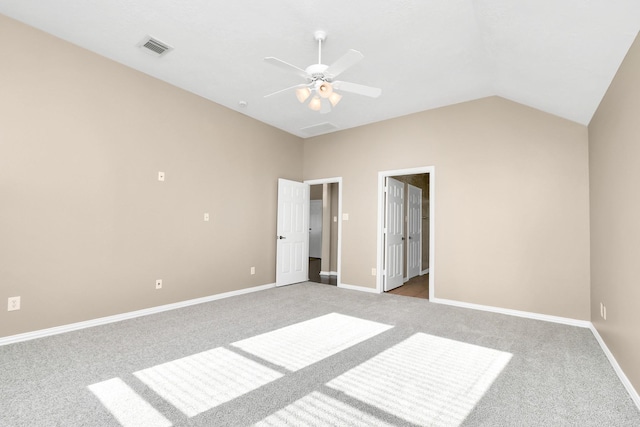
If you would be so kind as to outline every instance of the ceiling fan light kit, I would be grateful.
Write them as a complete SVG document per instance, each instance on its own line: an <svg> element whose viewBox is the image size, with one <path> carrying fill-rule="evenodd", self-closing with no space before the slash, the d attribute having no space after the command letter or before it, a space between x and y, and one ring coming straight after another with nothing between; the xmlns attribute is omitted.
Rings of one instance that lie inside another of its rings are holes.
<svg viewBox="0 0 640 427"><path fill-rule="evenodd" d="M299 102L303 103L307 100L311 93L311 90L307 87L303 87L301 88L297 88L296 91L296 96Z"/></svg>
<svg viewBox="0 0 640 427"><path fill-rule="evenodd" d="M307 103L309 109L323 113L327 113L340 102L343 96L335 91L337 89L343 92L348 92L375 98L381 95L381 89L348 82L333 80L341 73L361 60L363 56L360 52L351 49L331 65L322 64L322 42L326 40L326 32L317 30L313 35L318 43L318 64L312 64L304 70L274 57L266 57L265 61L294 73L306 79L306 83L297 85L266 95L265 98L294 88L296 97L300 103Z"/></svg>

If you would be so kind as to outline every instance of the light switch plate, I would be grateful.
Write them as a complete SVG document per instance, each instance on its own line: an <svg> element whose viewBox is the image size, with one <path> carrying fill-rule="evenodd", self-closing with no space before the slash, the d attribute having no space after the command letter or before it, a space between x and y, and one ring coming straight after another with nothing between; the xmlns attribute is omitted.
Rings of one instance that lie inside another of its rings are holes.
<svg viewBox="0 0 640 427"><path fill-rule="evenodd" d="M9 297L8 300L8 306L7 310L10 311L20 310L21 300L20 296L15 296L17 297Z"/></svg>

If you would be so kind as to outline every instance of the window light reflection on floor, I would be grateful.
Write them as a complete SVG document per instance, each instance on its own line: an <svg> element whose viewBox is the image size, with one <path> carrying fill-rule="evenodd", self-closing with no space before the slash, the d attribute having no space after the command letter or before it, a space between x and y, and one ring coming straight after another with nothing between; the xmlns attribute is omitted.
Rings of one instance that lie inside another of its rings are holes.
<svg viewBox="0 0 640 427"><path fill-rule="evenodd" d="M291 371L296 371L317 362L390 329L392 326L331 312L330 314L322 316L237 342L231 345L274 364L281 366Z"/></svg>
<svg viewBox="0 0 640 427"><path fill-rule="evenodd" d="M319 392L313 392L270 416L255 424L258 427L277 427L282 426L313 427L336 426L365 427L374 426L382 427L393 426L373 416L326 395Z"/></svg>
<svg viewBox="0 0 640 427"><path fill-rule="evenodd" d="M188 417L192 417L258 388L283 376L284 375L224 348L218 348L135 372L135 376Z"/></svg>
<svg viewBox="0 0 640 427"><path fill-rule="evenodd" d="M169 427L173 424L132 389L120 378L112 378L112 379L90 385L88 388L112 414L118 421L122 427Z"/></svg>
<svg viewBox="0 0 640 427"><path fill-rule="evenodd" d="M442 426L455 426L460 425L489 388L511 359L512 355L505 352L425 334L418 333L327 383L329 387L342 392L364 403L375 407L395 416L419 425Z"/></svg>

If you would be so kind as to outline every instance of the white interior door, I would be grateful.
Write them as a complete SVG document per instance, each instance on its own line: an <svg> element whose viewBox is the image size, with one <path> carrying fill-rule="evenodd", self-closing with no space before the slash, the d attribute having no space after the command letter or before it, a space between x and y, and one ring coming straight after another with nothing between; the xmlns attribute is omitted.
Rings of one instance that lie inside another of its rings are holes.
<svg viewBox="0 0 640 427"><path fill-rule="evenodd" d="M404 184L398 180L388 177L386 187L386 204L385 227L385 260L384 283L384 290L387 291L403 285L404 225Z"/></svg>
<svg viewBox="0 0 640 427"><path fill-rule="evenodd" d="M280 286L307 281L308 277L309 223L309 184L282 179L278 179L277 243L276 285Z"/></svg>
<svg viewBox="0 0 640 427"><path fill-rule="evenodd" d="M309 237L309 257L322 259L322 248L323 216L323 200L310 200L310 214Z"/></svg>
<svg viewBox="0 0 640 427"><path fill-rule="evenodd" d="M422 256L421 251L422 245L421 241L422 207L422 189L409 184L408 185L407 216L407 278L410 279L419 275L421 271L421 260Z"/></svg>

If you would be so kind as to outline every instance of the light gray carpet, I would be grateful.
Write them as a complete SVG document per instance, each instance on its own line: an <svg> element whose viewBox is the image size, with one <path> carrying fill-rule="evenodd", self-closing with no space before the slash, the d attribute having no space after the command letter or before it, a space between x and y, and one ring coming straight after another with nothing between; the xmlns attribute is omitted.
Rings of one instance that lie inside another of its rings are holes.
<svg viewBox="0 0 640 427"><path fill-rule="evenodd" d="M177 310L17 344L0 347L0 426L116 426L121 425L89 387L115 381L130 391L113 396L138 409L141 401L172 426L305 425L404 425L527 426L640 426L640 414L588 329L439 305L403 296L370 294L319 284L306 283L234 297ZM182 385L167 386L182 390L186 401L224 377L233 383L258 381L250 391L220 390L219 403L200 402L206 410L196 410L190 415L151 383L167 384L177 361L192 367L192 389ZM320 353L303 355L309 345L296 346L296 342L281 346L289 360L282 362L257 353L252 346L265 345L251 338L306 321L301 328L309 327L318 340ZM316 328L319 320L331 318L343 323L347 315L357 320L350 329L339 323L330 334ZM478 376L468 380L451 370L480 369ZM234 361L243 359L249 375L244 379ZM426 383L436 388L415 396ZM368 335L359 334L371 324L375 329ZM362 340L349 341L349 333ZM413 409L406 411L408 401L413 402ZM310 361L296 365L303 356ZM221 394L231 392L231 401ZM203 366L211 368L211 372L202 372Z"/></svg>

